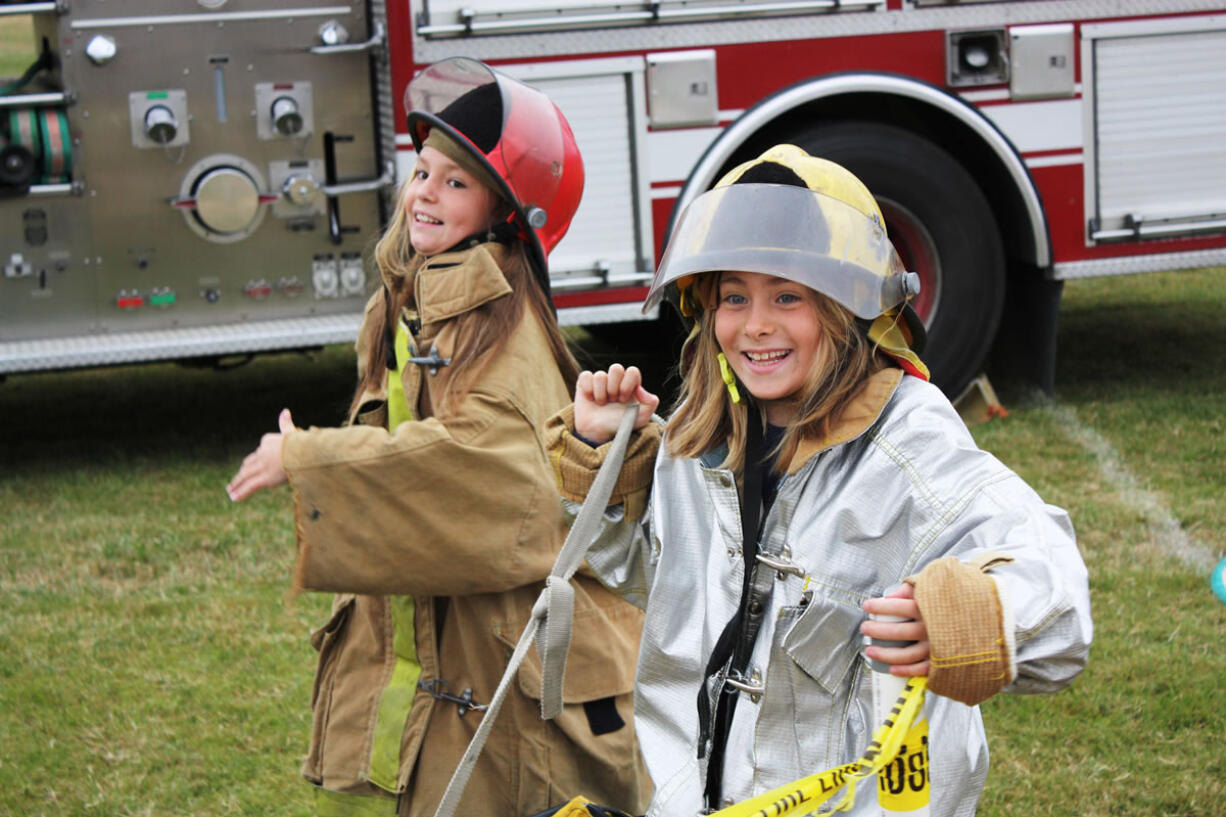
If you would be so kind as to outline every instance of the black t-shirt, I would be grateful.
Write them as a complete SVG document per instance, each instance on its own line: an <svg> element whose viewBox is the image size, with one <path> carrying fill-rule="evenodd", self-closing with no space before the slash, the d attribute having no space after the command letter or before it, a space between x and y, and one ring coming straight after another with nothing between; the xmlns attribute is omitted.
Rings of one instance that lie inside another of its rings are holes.
<svg viewBox="0 0 1226 817"><path fill-rule="evenodd" d="M775 469L775 459L771 455L762 466L762 485L763 519L773 503L782 474ZM775 426L768 423L765 430L763 441L764 452L772 452L782 439L785 432L783 427Z"/></svg>

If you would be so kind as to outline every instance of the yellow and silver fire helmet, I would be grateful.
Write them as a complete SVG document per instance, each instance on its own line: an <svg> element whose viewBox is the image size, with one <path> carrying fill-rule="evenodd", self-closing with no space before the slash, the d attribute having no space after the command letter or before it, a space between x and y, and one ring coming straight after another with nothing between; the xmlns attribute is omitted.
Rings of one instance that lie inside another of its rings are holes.
<svg viewBox="0 0 1226 817"><path fill-rule="evenodd" d="M777 145L751 161L741 164L722 177L713 189L695 198L680 215L646 299L645 310L655 307L672 287L678 288L683 312L687 311L686 291L698 274L732 270L768 274L791 280L826 295L868 322L903 311L910 349L918 352L923 346L923 326L906 302L919 292L919 277L905 268L888 237L879 208L870 192L854 175L836 163L809 155L794 145Z"/></svg>

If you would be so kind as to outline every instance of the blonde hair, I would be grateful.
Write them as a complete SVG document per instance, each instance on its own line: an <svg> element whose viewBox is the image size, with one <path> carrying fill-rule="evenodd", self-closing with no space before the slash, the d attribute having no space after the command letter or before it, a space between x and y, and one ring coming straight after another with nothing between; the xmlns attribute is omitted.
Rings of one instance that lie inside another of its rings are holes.
<svg viewBox="0 0 1226 817"><path fill-rule="evenodd" d="M748 416L746 401L753 399L743 384L739 389L743 402L733 403L716 358L721 350L715 335L714 313L718 306L718 287L721 273L701 274L689 294L695 305L696 326L683 347L681 358L682 387L667 425L667 448L670 456L695 458L726 443L729 451L721 466L740 476L744 469ZM786 426L782 440L774 452L776 470L783 471L803 438L825 439L871 375L889 365L888 359L869 341L850 311L825 295L816 292L813 315L820 329L819 343L827 345L828 353L819 357L798 398L795 418Z"/></svg>
<svg viewBox="0 0 1226 817"><path fill-rule="evenodd" d="M501 270L511 289L509 296L496 298L456 317L458 345L452 352L451 365L440 370L439 389L432 393L435 416L446 416L462 401L484 368L497 358L523 317L524 309L529 308L542 327L555 362L568 390L573 391L579 368L558 326L550 300L536 280L525 241L516 237L511 239ZM412 273L423 259L411 246L405 208L401 205L402 187L395 212L374 250L374 260L385 281L393 281L390 287L385 285L363 330L365 341L358 346L369 350L365 360L359 362L359 379L350 407L350 417L356 412L364 394L381 389L388 370L391 332L401 312L412 296ZM494 222L499 223L509 212L509 206L499 197Z"/></svg>

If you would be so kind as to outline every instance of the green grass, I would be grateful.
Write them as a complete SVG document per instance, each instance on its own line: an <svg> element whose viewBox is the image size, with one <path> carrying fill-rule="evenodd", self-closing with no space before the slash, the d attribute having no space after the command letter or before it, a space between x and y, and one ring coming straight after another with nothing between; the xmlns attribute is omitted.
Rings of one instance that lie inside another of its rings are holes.
<svg viewBox="0 0 1226 817"><path fill-rule="evenodd" d="M316 361L284 356L260 359L246 368L224 373L157 365L107 371L13 377L0 388L3 465L0 499L7 520L0 530L0 593L6 611L0 622L0 815L293 814L305 811L307 788L296 779L299 759L306 749L312 654L305 638L326 612L327 598L310 595L286 602L293 543L285 488L235 506L222 488L244 454L270 429L281 404L295 406L300 424L335 423L351 389L353 355L335 348Z"/></svg>
<svg viewBox="0 0 1226 817"><path fill-rule="evenodd" d="M21 75L37 56L38 52L34 37L31 18L26 15L0 16L0 77L16 77Z"/></svg>
<svg viewBox="0 0 1226 817"><path fill-rule="evenodd" d="M294 544L285 488L234 505L224 495L223 484L287 404L300 425L335 423L352 388L353 356L335 347L314 358L275 356L223 373L164 364L84 372L13 376L0 386L0 601L0 816L305 814L310 789L297 776L309 733L308 707L314 658L306 635L324 619L329 599L309 594L286 600ZM1053 696L998 697L985 705L994 763L980 814L1220 817L1226 796L1226 720L1219 695L1226 672L1226 608L1209 591L1205 570L1171 556L1172 540L1219 556L1226 548L1222 435L1226 404L1226 270L1071 282L1065 295L1056 401L1041 400L1001 377L993 379L1011 414L973 429L978 439L1032 483L1047 500L1070 509L1091 574L1096 636L1089 667L1069 691ZM1159 522L1181 525L1182 540Z"/></svg>
<svg viewBox="0 0 1226 817"><path fill-rule="evenodd" d="M1220 558L1226 550L1226 453L1222 441L1226 411L1226 291L1222 268L1190 272L1069 282L1062 305L1056 405L1015 393L1010 417L975 428L978 440L1026 477L1047 500L1070 510L1089 570L1096 632L1088 668L1069 691L1051 697L1002 696L984 705L994 760L981 815L1221 815L1226 797L1226 753L1221 749L1226 720L1220 703L1226 666L1226 607L1210 593L1203 560ZM1086 430L1110 449L1084 445ZM1172 554L1190 553L1194 568Z"/></svg>

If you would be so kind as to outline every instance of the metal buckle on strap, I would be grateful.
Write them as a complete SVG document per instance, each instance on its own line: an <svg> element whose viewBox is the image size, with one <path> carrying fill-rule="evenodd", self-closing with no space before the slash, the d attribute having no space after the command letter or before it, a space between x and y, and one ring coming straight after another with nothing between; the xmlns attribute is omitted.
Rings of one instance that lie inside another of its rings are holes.
<svg viewBox="0 0 1226 817"><path fill-rule="evenodd" d="M405 362L428 367L430 375L437 375L439 368L451 365L451 358L444 358L440 356L436 345L433 345L428 356L422 356L416 355L408 358Z"/></svg>
<svg viewBox="0 0 1226 817"><path fill-rule="evenodd" d="M456 696L447 692L448 684L445 680L436 678L427 680L418 680L417 688L426 692L437 700L457 704L459 716L463 717L469 711L484 712L488 709L488 704L479 704L474 701L472 688L466 688L460 696Z"/></svg>
<svg viewBox="0 0 1226 817"><path fill-rule="evenodd" d="M759 562L777 571L779 580L783 580L790 574L802 578L806 575L802 567L789 559L790 553L786 549L778 554L758 553L754 556Z"/></svg>
<svg viewBox="0 0 1226 817"><path fill-rule="evenodd" d="M755 668L751 672L748 680L739 672L733 670L724 678L725 692L728 692L727 687L732 687L734 690L747 693L753 703L758 703L765 691L765 687L759 670Z"/></svg>

